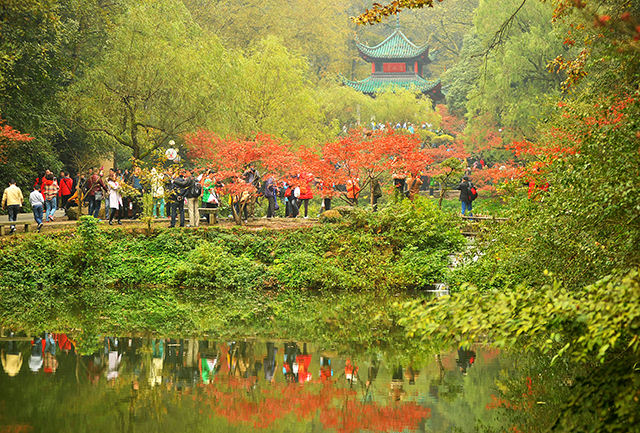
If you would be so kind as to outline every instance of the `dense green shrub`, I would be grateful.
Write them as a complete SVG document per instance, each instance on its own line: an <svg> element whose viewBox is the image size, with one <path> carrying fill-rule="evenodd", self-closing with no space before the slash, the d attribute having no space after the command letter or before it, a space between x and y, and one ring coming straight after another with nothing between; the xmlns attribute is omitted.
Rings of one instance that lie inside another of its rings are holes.
<svg viewBox="0 0 640 433"><path fill-rule="evenodd" d="M110 288L125 290L142 287L177 287L185 296L212 297L216 291L268 289L356 290L421 289L441 279L448 265L447 254L462 247L464 240L457 227L429 201L418 198L414 203L407 201L376 213L362 209L350 209L338 223L328 223L292 230L272 230L250 231L240 228L225 229L177 230L163 229L147 234L124 229L102 230L94 218L82 217L77 231L51 235L29 235L5 243L0 261L0 287L48 288L73 296L72 306L92 302L97 298L81 296L78 291L96 293Z"/></svg>
<svg viewBox="0 0 640 433"><path fill-rule="evenodd" d="M219 246L212 246L207 243L203 243L185 257L186 260L182 261L177 267L174 278L174 284L180 287L190 287L197 291L203 291L210 294L212 290L234 290L255 289L262 287L266 270L265 266L254 261L245 255L235 256L229 253Z"/></svg>

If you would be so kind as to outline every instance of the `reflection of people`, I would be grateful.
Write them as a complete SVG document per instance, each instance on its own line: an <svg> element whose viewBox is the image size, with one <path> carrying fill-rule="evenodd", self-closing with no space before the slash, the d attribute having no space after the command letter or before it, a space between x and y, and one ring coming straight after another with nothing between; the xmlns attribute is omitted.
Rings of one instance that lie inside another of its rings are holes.
<svg viewBox="0 0 640 433"><path fill-rule="evenodd" d="M215 347L211 348L208 345L213 344L207 341L199 342L199 349L202 351L198 353L200 359L199 368L202 382L209 385L220 368L220 364L219 362L220 354L216 351Z"/></svg>
<svg viewBox="0 0 640 433"><path fill-rule="evenodd" d="M97 351L91 355L83 356L83 360L85 360L87 367L87 378L91 384L97 384L99 381L101 376L104 369L103 356Z"/></svg>
<svg viewBox="0 0 640 433"><path fill-rule="evenodd" d="M408 380L409 385L414 385L417 377L419 376L419 370L414 370L414 369L410 364L407 368L406 373Z"/></svg>
<svg viewBox="0 0 640 433"><path fill-rule="evenodd" d="M31 354L29 360L29 369L35 373L39 371L43 364L44 340L40 337L34 337L31 342Z"/></svg>
<svg viewBox="0 0 640 433"><path fill-rule="evenodd" d="M265 357L263 361L265 377L265 381L274 381L277 362L276 357L278 350L273 342L267 342L266 345L267 352Z"/></svg>
<svg viewBox="0 0 640 433"><path fill-rule="evenodd" d="M75 342L69 338L66 334L58 334L54 333L52 335L58 346L63 352L68 353L73 353L75 349Z"/></svg>
<svg viewBox="0 0 640 433"><path fill-rule="evenodd" d="M47 333L45 335L45 343L43 365L43 371L46 373L55 373L58 367L58 362L55 356L56 350L56 343L51 334Z"/></svg>
<svg viewBox="0 0 640 433"><path fill-rule="evenodd" d="M299 346L295 343L292 342L284 344L283 367L283 375L285 376L285 380L289 382L298 382L298 365L296 361L297 356L299 352Z"/></svg>
<svg viewBox="0 0 640 433"><path fill-rule="evenodd" d="M460 369L461 373L465 375L467 374L467 369L471 367L475 363L476 352L472 350L468 350L461 347L458 350L458 358L456 361L456 363Z"/></svg>
<svg viewBox="0 0 640 433"><path fill-rule="evenodd" d="M108 363L107 373L106 374L107 380L114 380L118 377L120 364L122 359L122 355L119 351L119 342L117 338L105 337L105 355L107 355Z"/></svg>
<svg viewBox="0 0 640 433"><path fill-rule="evenodd" d="M367 372L367 381L366 386L370 386L377 377L379 369L379 363L378 359L373 358Z"/></svg>
<svg viewBox="0 0 640 433"><path fill-rule="evenodd" d="M303 342L303 349L302 354L296 355L296 362L298 365L298 379L299 383L309 382L312 378L312 375L309 369L311 361L312 355L307 353L307 344Z"/></svg>
<svg viewBox="0 0 640 433"><path fill-rule="evenodd" d="M12 377L17 375L21 368L23 361L23 357L21 352L19 351L18 346L16 341L8 341L5 346L0 353L1 362L4 370L8 375Z"/></svg>
<svg viewBox="0 0 640 433"><path fill-rule="evenodd" d="M350 386L355 382L357 382L358 367L353 364L350 358L347 358L346 362L345 363L345 370L344 368L345 377Z"/></svg>
<svg viewBox="0 0 640 433"><path fill-rule="evenodd" d="M363 398L363 402L369 402L373 400L373 395L371 391L371 387L373 383L377 377L379 369L379 362L377 358L373 358L367 370L367 380L365 384L365 394Z"/></svg>
<svg viewBox="0 0 640 433"><path fill-rule="evenodd" d="M152 356L150 368L149 373L149 383L152 387L156 385L160 385L162 382L162 378L164 355L164 339L151 339L152 351Z"/></svg>
<svg viewBox="0 0 640 433"><path fill-rule="evenodd" d="M390 394L393 401L400 401L406 393L403 389L403 384L404 380L403 375L403 370L402 366L398 365L393 369L392 376L392 380L390 386Z"/></svg>
<svg viewBox="0 0 640 433"><path fill-rule="evenodd" d="M321 382L326 382L330 381L333 375L333 370L331 366L331 359L325 356L320 356L320 378Z"/></svg>

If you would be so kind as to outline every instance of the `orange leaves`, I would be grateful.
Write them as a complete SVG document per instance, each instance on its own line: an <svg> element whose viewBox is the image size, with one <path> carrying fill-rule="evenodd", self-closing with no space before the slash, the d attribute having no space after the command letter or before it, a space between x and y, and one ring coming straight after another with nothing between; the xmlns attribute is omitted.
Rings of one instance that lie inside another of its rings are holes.
<svg viewBox="0 0 640 433"><path fill-rule="evenodd" d="M27 142L32 140L35 138L27 134L24 134L16 130L9 125L0 117L0 162L4 162L4 157L2 154L5 147L12 142Z"/></svg>
<svg viewBox="0 0 640 433"><path fill-rule="evenodd" d="M385 5L378 3L373 3L372 8L367 10L357 17L352 17L351 19L358 24L368 24L372 25L376 23L381 22L383 18L396 14L406 8L409 9L414 8L433 7L434 0L394 0ZM442 0L438 0L440 3Z"/></svg>
<svg viewBox="0 0 640 433"><path fill-rule="evenodd" d="M439 104L435 107L437 112L441 118L441 123L440 127L445 133L450 134L455 136L462 133L464 131L466 124L465 120L450 113L446 105Z"/></svg>
<svg viewBox="0 0 640 433"><path fill-rule="evenodd" d="M611 20L611 16L609 15L598 15L594 20L594 27L600 27L605 25Z"/></svg>
<svg viewBox="0 0 640 433"><path fill-rule="evenodd" d="M188 156L217 171L218 180L226 179L234 183L238 183L246 167L251 164L255 164L264 179L271 174L278 180L296 182L298 176L315 177L321 180L324 188L323 195L330 194L326 189L345 183L349 180L361 179L360 184L363 188L367 182L388 170L406 173L415 173L425 169L434 159L431 149L421 149L421 142L416 136L399 133L393 130L366 132L362 130L354 130L348 135L331 142L324 143L319 150L306 147L294 149L288 144L265 134L258 134L254 140L223 139L208 131L201 130L184 138L188 148Z"/></svg>
<svg viewBox="0 0 640 433"><path fill-rule="evenodd" d="M585 68L591 50L584 48L574 60L567 60L562 56L558 56L547 65L547 69L551 72L558 72L563 71L566 73L567 77L561 86L564 91L568 91L587 75Z"/></svg>
<svg viewBox="0 0 640 433"><path fill-rule="evenodd" d="M29 135L21 133L5 123L5 121L0 118L0 143L4 140L13 141L30 141L35 138Z"/></svg>

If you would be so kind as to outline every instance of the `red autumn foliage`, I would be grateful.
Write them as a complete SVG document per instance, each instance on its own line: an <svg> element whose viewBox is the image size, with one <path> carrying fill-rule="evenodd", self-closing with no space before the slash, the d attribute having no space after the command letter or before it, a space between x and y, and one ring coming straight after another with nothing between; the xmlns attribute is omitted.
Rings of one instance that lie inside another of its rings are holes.
<svg viewBox="0 0 640 433"><path fill-rule="evenodd" d="M460 134L464 131L466 124L465 120L450 113L446 105L440 104L436 106L436 110L441 118L441 122L440 129L447 134L454 136L454 137Z"/></svg>
<svg viewBox="0 0 640 433"><path fill-rule="evenodd" d="M371 186L374 180L380 180L382 174L386 172L405 173L416 173L425 169L432 159L426 149L422 149L420 140L416 135L402 134L390 129L383 131L364 132L360 130L352 130L349 135L332 142L326 143L321 147L322 158L327 164L325 168L335 167L333 170L326 170L325 177L321 177L324 182L330 182L335 185L340 185L348 182L359 183L361 190Z"/></svg>
<svg viewBox="0 0 640 433"><path fill-rule="evenodd" d="M486 410L491 410L499 408L502 408L515 411L526 411L531 409L535 403L535 394L533 384L531 377L527 377L525 381L526 391L521 394L520 401L513 401L498 397L492 394L491 397L492 401L485 406Z"/></svg>
<svg viewBox="0 0 640 433"><path fill-rule="evenodd" d="M32 140L35 138L27 134L24 134L16 130L5 122L1 117L0 120L0 162L5 162L6 157L3 154L7 146L14 142L27 142Z"/></svg>
<svg viewBox="0 0 640 433"><path fill-rule="evenodd" d="M217 179L225 181L224 193L233 194L252 193L255 189L241 181L243 172L249 164L254 164L260 171L263 179L273 175L277 180L295 184L300 181L299 177L315 177L320 181L317 187L322 189L321 195L326 197L341 194L334 187L357 181L363 189L385 172L392 171L407 173L415 173L425 169L433 159L427 150L421 148L421 142L417 136L398 133L393 130L366 132L362 130L352 130L349 134L334 141L325 143L317 150L304 147L295 150L288 144L267 135L260 134L253 140L244 140L229 138L224 139L208 131L201 130L196 133L187 135L185 140L189 149L188 156L205 166L217 170Z"/></svg>

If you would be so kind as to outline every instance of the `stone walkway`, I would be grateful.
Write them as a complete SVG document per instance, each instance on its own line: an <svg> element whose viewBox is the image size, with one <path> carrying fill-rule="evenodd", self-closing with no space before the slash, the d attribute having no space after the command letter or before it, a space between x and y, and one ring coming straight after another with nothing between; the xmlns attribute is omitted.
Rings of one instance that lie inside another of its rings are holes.
<svg viewBox="0 0 640 433"><path fill-rule="evenodd" d="M278 230L287 229L292 229L312 226L319 221L315 218L304 219L302 218L291 219L287 218L274 218L270 220L263 218L249 219L251 220L241 226L251 230L272 229ZM57 210L54 217L56 221L44 223L41 233L74 228L77 222L76 220L68 220L64 214L64 210ZM31 213L19 213L16 226L16 233L20 233L24 231L24 226L19 222L34 222L30 230L35 231L35 222ZM209 225L205 222L201 222L200 227L232 227L237 226L232 219L226 218L219 218L218 224L214 225ZM122 219L122 224L131 227L138 227L142 228L146 226L141 220ZM170 218L155 218L154 225L159 228L169 227ZM8 222L8 215L0 215L0 223ZM108 227L107 222L103 220L101 225ZM185 220L188 225L188 216ZM114 228L119 226L114 223Z"/></svg>

